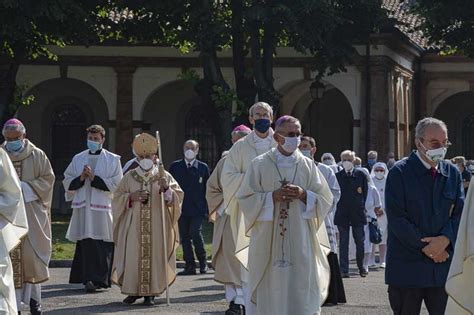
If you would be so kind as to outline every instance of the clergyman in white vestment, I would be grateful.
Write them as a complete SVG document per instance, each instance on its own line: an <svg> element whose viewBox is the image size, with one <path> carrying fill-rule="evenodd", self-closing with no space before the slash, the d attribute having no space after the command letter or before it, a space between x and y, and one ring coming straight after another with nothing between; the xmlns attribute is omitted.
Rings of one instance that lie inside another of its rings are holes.
<svg viewBox="0 0 474 315"><path fill-rule="evenodd" d="M248 266L249 272L249 285L252 295L252 301L256 304L257 314L302 315L320 314L322 305L327 297L330 274L327 258L330 248L324 222L333 202L333 196L325 180L313 161L305 157L297 149L300 141L301 129L300 121L290 116L283 116L276 121L274 138L278 143L278 147L254 159L246 173L237 195L238 202L246 221L246 231L250 238Z"/></svg>

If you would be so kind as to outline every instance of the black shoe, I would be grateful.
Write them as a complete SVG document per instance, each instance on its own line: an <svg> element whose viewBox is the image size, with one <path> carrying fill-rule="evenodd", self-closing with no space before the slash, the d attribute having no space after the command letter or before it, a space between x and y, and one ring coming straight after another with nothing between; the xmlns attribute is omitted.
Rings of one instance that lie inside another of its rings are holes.
<svg viewBox="0 0 474 315"><path fill-rule="evenodd" d="M178 273L177 275L183 276L190 275L196 275L196 271L195 267L192 267L186 266L184 270Z"/></svg>
<svg viewBox="0 0 474 315"><path fill-rule="evenodd" d="M342 273L341 276L343 278L350 278L349 273Z"/></svg>
<svg viewBox="0 0 474 315"><path fill-rule="evenodd" d="M207 265L207 261L205 260L202 262L200 262L200 273L202 274L206 274L209 269Z"/></svg>
<svg viewBox="0 0 474 315"><path fill-rule="evenodd" d="M155 304L154 301L155 297L153 296L147 296L144 298L144 302L143 304L147 306L153 306Z"/></svg>
<svg viewBox="0 0 474 315"><path fill-rule="evenodd" d="M245 308L243 305L237 304L236 304L232 301L229 306L229 308L230 309L226 310L225 315L245 315Z"/></svg>
<svg viewBox="0 0 474 315"><path fill-rule="evenodd" d="M87 293L92 293L96 292L97 288L92 281L87 281L85 284L85 288Z"/></svg>
<svg viewBox="0 0 474 315"><path fill-rule="evenodd" d="M33 315L40 315L42 314L41 305L36 300L32 299L30 299L30 313Z"/></svg>
<svg viewBox="0 0 474 315"><path fill-rule="evenodd" d="M368 272L365 270L361 270L360 272L360 276L363 277L367 277L368 276Z"/></svg>
<svg viewBox="0 0 474 315"><path fill-rule="evenodd" d="M123 303L131 305L132 304L136 302L136 300L140 299L142 297L140 296L127 296L123 301Z"/></svg>

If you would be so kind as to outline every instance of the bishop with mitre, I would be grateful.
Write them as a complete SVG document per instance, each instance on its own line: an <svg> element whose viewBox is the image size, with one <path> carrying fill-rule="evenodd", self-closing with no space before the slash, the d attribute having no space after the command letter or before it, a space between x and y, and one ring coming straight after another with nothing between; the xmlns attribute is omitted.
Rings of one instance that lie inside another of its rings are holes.
<svg viewBox="0 0 474 315"><path fill-rule="evenodd" d="M164 290L176 280L176 249L179 243L177 222L181 213L181 207L184 194L177 182L168 172L158 166L157 155L158 146L157 139L145 132L134 138L133 148L137 156L139 167L126 173L114 194L112 205L113 213L114 231L113 235L115 244L114 259L112 271L112 281L121 287L121 293L127 295L123 302L127 304L132 304L144 296L144 304L150 306L154 304L155 297L160 295ZM165 206L163 210L160 194L164 194ZM164 241L166 241L167 254L164 251ZM162 239L164 227L166 238ZM163 211L165 220L163 224L162 217Z"/></svg>

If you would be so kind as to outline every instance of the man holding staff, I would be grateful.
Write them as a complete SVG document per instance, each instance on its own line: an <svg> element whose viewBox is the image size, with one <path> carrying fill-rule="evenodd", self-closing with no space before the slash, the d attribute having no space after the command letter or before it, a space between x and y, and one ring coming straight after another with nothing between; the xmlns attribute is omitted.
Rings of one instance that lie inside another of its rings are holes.
<svg viewBox="0 0 474 315"><path fill-rule="evenodd" d="M154 305L154 298L164 292L168 286L172 284L176 277L176 249L179 243L177 223L181 213L181 207L184 193L173 177L163 169L158 167L157 155L158 145L157 139L146 133L142 133L134 139L133 146L140 167L130 171L125 175L115 193L112 205L113 210L115 251L112 273L112 281L121 287L122 293L129 296L122 301L127 304L132 304L137 300L144 296L144 304L149 306Z"/></svg>

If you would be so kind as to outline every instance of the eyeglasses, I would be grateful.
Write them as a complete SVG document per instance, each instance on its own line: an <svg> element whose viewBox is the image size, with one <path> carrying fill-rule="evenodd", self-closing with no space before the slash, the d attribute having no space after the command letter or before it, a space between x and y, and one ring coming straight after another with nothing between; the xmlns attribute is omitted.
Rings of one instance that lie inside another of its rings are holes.
<svg viewBox="0 0 474 315"><path fill-rule="evenodd" d="M281 136L286 137L302 137L303 135L303 133L297 132L290 132L286 135L281 134L283 133L279 133Z"/></svg>

